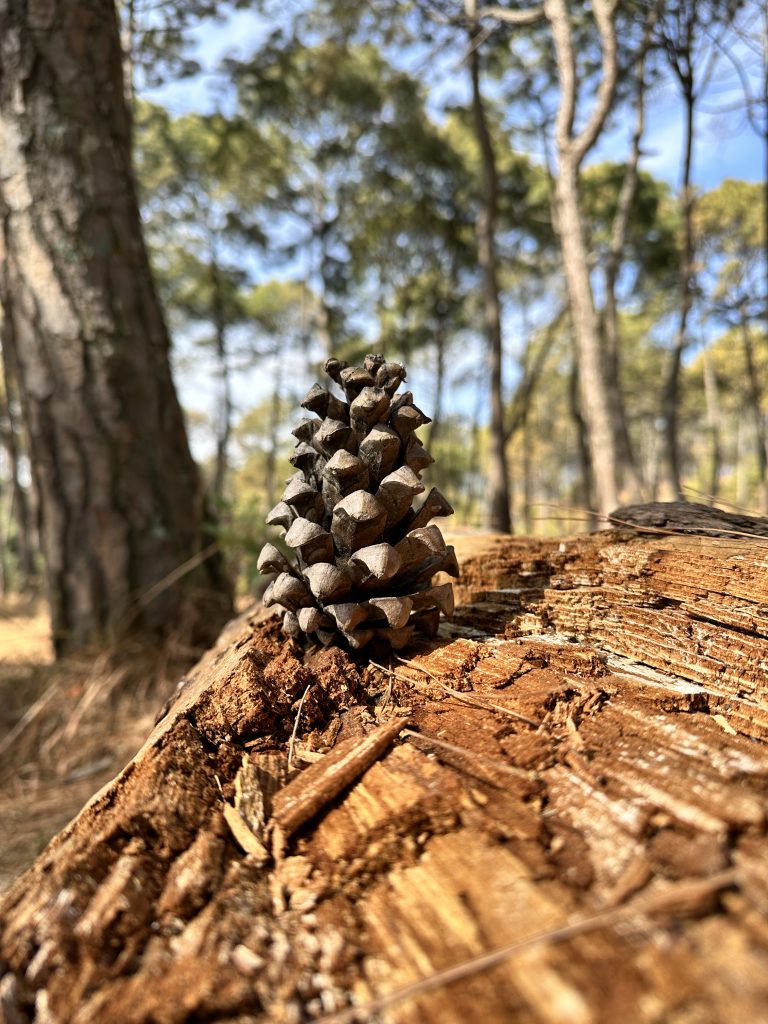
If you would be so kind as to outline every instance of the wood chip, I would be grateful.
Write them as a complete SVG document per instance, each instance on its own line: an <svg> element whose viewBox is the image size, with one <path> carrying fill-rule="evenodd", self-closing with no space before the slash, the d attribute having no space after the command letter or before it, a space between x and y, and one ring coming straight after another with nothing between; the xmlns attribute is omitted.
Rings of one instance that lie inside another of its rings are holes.
<svg viewBox="0 0 768 1024"><path fill-rule="evenodd" d="M309 767L277 794L274 801L273 825L279 827L283 839L289 838L295 831L325 808L341 791L349 786L367 770L384 752L408 723L407 718L398 718L379 726L361 741L356 738L341 743L320 762Z"/></svg>

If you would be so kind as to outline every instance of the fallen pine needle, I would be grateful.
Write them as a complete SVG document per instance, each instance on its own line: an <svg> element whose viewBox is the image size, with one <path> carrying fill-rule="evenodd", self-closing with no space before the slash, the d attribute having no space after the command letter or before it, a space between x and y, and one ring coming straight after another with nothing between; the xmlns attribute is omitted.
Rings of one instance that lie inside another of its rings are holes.
<svg viewBox="0 0 768 1024"><path fill-rule="evenodd" d="M504 772L518 778L522 778L538 780L539 776L537 772L527 770L510 765L488 755L409 729L404 729L401 734L406 737L424 742L429 745L445 750L471 761L480 762L495 770Z"/></svg>
<svg viewBox="0 0 768 1024"><path fill-rule="evenodd" d="M301 715L306 698L311 688L311 682L305 690L300 701L289 743L288 758L288 764L289 770L292 765L294 751L298 730Z"/></svg>
<svg viewBox="0 0 768 1024"><path fill-rule="evenodd" d="M431 672L414 662L396 655L398 661L421 672L430 678L448 694L453 697L477 707L492 709L526 723L534 728L538 728L540 723L520 713L491 701L487 701L480 697L469 698L465 692L454 689L443 682ZM412 679L408 681L415 683Z"/></svg>

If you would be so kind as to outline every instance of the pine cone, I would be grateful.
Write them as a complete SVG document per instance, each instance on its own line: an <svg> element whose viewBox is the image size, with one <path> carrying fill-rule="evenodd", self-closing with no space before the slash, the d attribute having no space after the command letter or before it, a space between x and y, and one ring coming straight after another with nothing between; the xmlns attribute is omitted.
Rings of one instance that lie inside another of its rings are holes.
<svg viewBox="0 0 768 1024"><path fill-rule="evenodd" d="M377 639L396 649L404 647L416 629L430 638L437 633L441 611L450 617L453 611L452 583L431 586L432 576L441 571L456 577L459 571L453 547L446 547L439 527L429 524L432 518L454 513L444 495L433 487L417 510L411 506L416 495L424 491L419 473L434 461L421 445L414 431L431 420L414 405L411 392L395 393L407 375L402 365L385 361L382 355L368 355L360 368L336 359L326 360L325 371L344 390L346 402L315 383L301 405L319 418L302 419L293 431L298 443L290 460L298 471L289 480L281 500L267 516L267 524L284 527L286 544L296 552L295 565L272 543L265 544L258 561L259 572L277 574L264 593L264 604L283 608L283 630L298 641L306 637L326 645L336 643L356 651Z"/></svg>

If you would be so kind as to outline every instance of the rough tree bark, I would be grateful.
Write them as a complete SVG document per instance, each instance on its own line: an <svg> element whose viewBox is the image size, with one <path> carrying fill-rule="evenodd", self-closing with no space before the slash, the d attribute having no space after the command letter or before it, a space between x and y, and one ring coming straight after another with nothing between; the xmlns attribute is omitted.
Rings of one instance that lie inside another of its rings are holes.
<svg viewBox="0 0 768 1024"><path fill-rule="evenodd" d="M20 437L20 425L15 407L17 387L13 378L12 369L4 348L1 353L4 384L5 411L7 422L7 429L3 431L0 440L6 451L10 468L11 482L11 502L12 518L16 526L16 541L18 565L17 589L23 593L29 589L36 574L35 559L36 542L34 526L34 516L28 491L22 484L20 477L21 464Z"/></svg>
<svg viewBox="0 0 768 1024"><path fill-rule="evenodd" d="M511 1020L563 1024L700 1020L746 1024L763 1019L768 992L766 809L768 805L768 691L763 665L768 657L768 550L765 539L645 536L626 531L537 542L488 537L463 567L463 604L438 641L415 649L391 674L330 649L304 660L277 635L274 623L236 623L201 663L135 759L54 841L0 903L0 1007L6 1021L54 1020L91 1024L175 1024L193 1020L463 1023ZM649 529L678 520L662 509ZM304 694L295 743L289 739Z"/></svg>
<svg viewBox="0 0 768 1024"><path fill-rule="evenodd" d="M188 623L191 633L208 638L230 609L229 589L218 556L207 557L184 581L162 586L161 582L210 543L201 482L189 449L169 366L169 341L143 245L130 158L130 124L124 97L118 27L112 0L55 0L43 5L0 1L0 212L4 241L0 276L4 314L3 341L19 384L40 508L42 549L45 558L56 649L61 653L119 630L128 622L159 632Z"/></svg>
<svg viewBox="0 0 768 1024"><path fill-rule="evenodd" d="M560 240L577 350L582 414L587 426L598 511L605 517L617 503L617 457L614 427L606 383L606 370L590 277L589 260L585 242L579 195L581 163L599 135L612 105L618 74L615 27L613 22L614 4L608 0L595 0L592 6L602 45L602 71L593 110L579 134L574 134L577 94L576 66L569 12L564 0L545 0L544 13L551 26L560 83L560 99L555 128L555 141L557 158L555 227Z"/></svg>

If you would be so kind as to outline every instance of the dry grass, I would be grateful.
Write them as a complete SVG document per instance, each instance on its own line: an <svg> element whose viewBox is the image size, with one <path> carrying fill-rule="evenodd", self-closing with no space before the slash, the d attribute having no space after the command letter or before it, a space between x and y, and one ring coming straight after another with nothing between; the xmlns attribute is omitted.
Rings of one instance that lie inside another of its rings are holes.
<svg viewBox="0 0 768 1024"><path fill-rule="evenodd" d="M152 727L156 713L190 662L186 651L148 649L133 643L114 650L86 651L59 664L53 664L48 616L41 604L17 600L0 603L0 845L0 892L5 889L96 791L122 768L143 742Z"/></svg>

